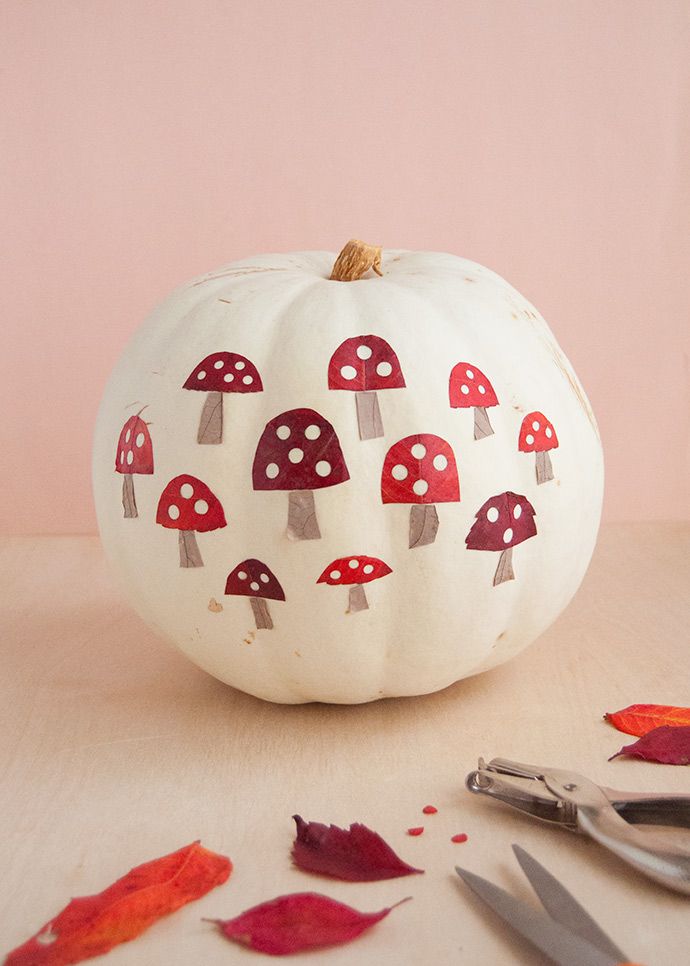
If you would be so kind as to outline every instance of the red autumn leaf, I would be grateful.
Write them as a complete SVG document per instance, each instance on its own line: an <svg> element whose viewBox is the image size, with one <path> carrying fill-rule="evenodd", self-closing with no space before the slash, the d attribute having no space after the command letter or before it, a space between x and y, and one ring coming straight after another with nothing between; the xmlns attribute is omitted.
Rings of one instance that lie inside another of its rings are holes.
<svg viewBox="0 0 690 966"><path fill-rule="evenodd" d="M272 955L287 955L305 950L348 943L388 915L394 905L374 913L363 913L318 893L296 893L279 897L248 909L232 920L207 920L217 924L224 936L255 950Z"/></svg>
<svg viewBox="0 0 690 966"><path fill-rule="evenodd" d="M468 835L465 833L459 833L451 837L451 842L458 844L462 844L468 840Z"/></svg>
<svg viewBox="0 0 690 966"><path fill-rule="evenodd" d="M407 834L414 837L420 836L424 831L424 826L418 827L407 828Z"/></svg>
<svg viewBox="0 0 690 966"><path fill-rule="evenodd" d="M690 765L690 726L672 726L664 725L650 731L630 745L624 747L610 758L609 761L621 755L638 757L644 760L676 765Z"/></svg>
<svg viewBox="0 0 690 966"><path fill-rule="evenodd" d="M435 806L431 805L426 805L422 810L424 814L435 814L439 811L438 810Z"/></svg>
<svg viewBox="0 0 690 966"><path fill-rule="evenodd" d="M604 718L608 721L618 730L636 736L642 736L653 729L663 725L675 726L690 726L690 708L650 704L634 704L620 711L605 714Z"/></svg>
<svg viewBox="0 0 690 966"><path fill-rule="evenodd" d="M298 815L294 815L297 833L292 852L293 862L300 868L306 871L349 881L376 881L424 872L402 861L385 841L375 832L360 823L354 823L347 829L315 822L306 822Z"/></svg>
<svg viewBox="0 0 690 966"><path fill-rule="evenodd" d="M207 850L196 842L175 852L136 867L99 894L72 899L68 905L33 937L8 954L2 966L66 966L104 953L120 943L136 938L159 918L200 897L227 880L232 870L232 864L228 858Z"/></svg>

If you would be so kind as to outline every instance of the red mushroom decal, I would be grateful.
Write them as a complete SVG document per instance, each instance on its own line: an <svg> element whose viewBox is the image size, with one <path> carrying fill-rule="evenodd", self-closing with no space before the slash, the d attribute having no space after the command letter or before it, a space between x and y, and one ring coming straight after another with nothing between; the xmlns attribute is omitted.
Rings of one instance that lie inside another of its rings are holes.
<svg viewBox="0 0 690 966"><path fill-rule="evenodd" d="M382 471L381 490L383 503L411 504L409 530L409 547L413 548L435 542L439 522L435 504L442 502L458 502L460 498L458 471L454 454L450 444L434 434L418 434L403 438L392 446L386 455Z"/></svg>
<svg viewBox="0 0 690 966"><path fill-rule="evenodd" d="M536 535L535 510L527 498L512 492L504 492L487 500L476 514L476 520L465 540L468 550L501 551L493 582L494 586L515 578L512 566L512 551L513 547Z"/></svg>
<svg viewBox="0 0 690 966"><path fill-rule="evenodd" d="M366 556L341 557L329 564L318 579L316 583L324 583L334 586L349 585L349 604L347 613L352 613L368 609L368 603L364 589L363 584L384 577L392 572L391 568L383 561L378 558Z"/></svg>
<svg viewBox="0 0 690 966"><path fill-rule="evenodd" d="M119 436L115 460L115 471L123 475L122 500L125 518L134 518L138 517L133 480L133 474L153 474L154 470L152 443L147 424L141 417L140 412L126 420Z"/></svg>
<svg viewBox="0 0 690 966"><path fill-rule="evenodd" d="M541 412L535 411L525 416L521 425L519 437L519 452L535 453L537 484L542 484L554 479L552 464L548 451L558 447L559 443L553 425Z"/></svg>
<svg viewBox="0 0 690 966"><path fill-rule="evenodd" d="M271 570L262 562L254 558L241 561L228 576L225 588L225 595L249 596L257 629L270 629L274 627L267 602L268 599L285 601L285 594L281 585Z"/></svg>
<svg viewBox="0 0 690 966"><path fill-rule="evenodd" d="M330 360L328 371L328 385L330 390L347 390L356 392L356 407L360 440L382 437L384 433L377 394L378 390L402 388L406 385L397 355L385 340L375 335L364 335L345 340L336 350Z"/></svg>
<svg viewBox="0 0 690 966"><path fill-rule="evenodd" d="M184 568L202 567L203 562L195 537L195 532L205 532L225 527L226 523L223 509L219 501L207 485L193 476L184 474L176 477L169 482L160 497L157 510L156 522L164 527L179 530L179 544L180 566Z"/></svg>
<svg viewBox="0 0 690 966"><path fill-rule="evenodd" d="M288 490L289 494L287 536L291 539L319 539L321 535L315 509L313 490L339 484L349 479L349 474L337 436L331 423L313 409L301 408L282 413L267 423L257 446L252 469L253 486L255 490Z"/></svg>
<svg viewBox="0 0 690 966"><path fill-rule="evenodd" d="M450 375L449 386L450 408L474 408L474 439L478 440L494 434L486 409L499 405L496 394L489 380L475 365L469 363L461 362L454 366Z"/></svg>
<svg viewBox="0 0 690 966"><path fill-rule="evenodd" d="M183 388L207 393L200 419L197 440L199 444L218 444L222 442L223 428L223 393L251 393L263 391L262 381L254 364L244 356L231 352L223 351L210 354L197 365L184 383Z"/></svg>

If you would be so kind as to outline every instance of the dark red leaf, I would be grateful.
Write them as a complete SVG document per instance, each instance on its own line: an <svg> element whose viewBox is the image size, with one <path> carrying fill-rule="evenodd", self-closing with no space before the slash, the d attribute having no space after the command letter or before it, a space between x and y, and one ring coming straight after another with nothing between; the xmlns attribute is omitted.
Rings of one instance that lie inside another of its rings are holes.
<svg viewBox="0 0 690 966"><path fill-rule="evenodd" d="M374 913L363 913L320 894L312 893L296 893L279 897L248 909L232 920L209 920L216 923L225 937L255 950L272 955L287 955L305 950L348 943L388 915L394 905Z"/></svg>
<svg viewBox="0 0 690 966"><path fill-rule="evenodd" d="M665 725L653 729L630 745L624 747L610 758L609 761L621 755L637 757L649 761L677 765L690 765L690 726L671 726Z"/></svg>
<svg viewBox="0 0 690 966"><path fill-rule="evenodd" d="M303 870L350 881L376 881L423 872L402 861L391 848L379 835L360 823L352 823L348 830L315 822L305 822L299 815L295 815L297 834L292 851L294 864Z"/></svg>
<svg viewBox="0 0 690 966"><path fill-rule="evenodd" d="M676 727L690 725L690 708L684 707L649 704L635 704L616 712L604 714L604 718L612 724L617 730L637 736L642 736L655 728L665 725Z"/></svg>
<svg viewBox="0 0 690 966"><path fill-rule="evenodd" d="M416 827L408 828L407 834L411 836L420 836L424 831L424 826L420 827Z"/></svg>
<svg viewBox="0 0 690 966"><path fill-rule="evenodd" d="M74 899L32 938L8 954L3 966L67 966L106 952L118 944L135 938L159 918L204 895L229 877L233 865L229 859L205 849L196 842L178 851L136 867L99 894Z"/></svg>

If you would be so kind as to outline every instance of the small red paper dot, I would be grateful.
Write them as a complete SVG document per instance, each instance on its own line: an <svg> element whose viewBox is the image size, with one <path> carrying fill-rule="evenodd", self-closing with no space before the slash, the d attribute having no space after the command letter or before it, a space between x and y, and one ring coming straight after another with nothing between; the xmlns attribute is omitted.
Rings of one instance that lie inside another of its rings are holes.
<svg viewBox="0 0 690 966"><path fill-rule="evenodd" d="M435 806L431 805L426 805L422 810L424 814L435 814L439 811L438 810Z"/></svg>
<svg viewBox="0 0 690 966"><path fill-rule="evenodd" d="M451 837L451 841L454 843L465 843L468 839L468 835L465 833L460 833Z"/></svg>
<svg viewBox="0 0 690 966"><path fill-rule="evenodd" d="M422 834L424 830L424 827L412 827L407 830L407 834L411 836L418 836Z"/></svg>

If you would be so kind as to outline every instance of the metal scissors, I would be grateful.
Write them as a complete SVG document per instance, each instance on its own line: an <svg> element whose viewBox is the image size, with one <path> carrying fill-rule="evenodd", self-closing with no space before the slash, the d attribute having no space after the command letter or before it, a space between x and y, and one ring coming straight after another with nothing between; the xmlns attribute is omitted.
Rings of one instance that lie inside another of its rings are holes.
<svg viewBox="0 0 690 966"><path fill-rule="evenodd" d="M514 897L509 893L485 879L457 866L456 871L466 884L506 922L559 966L634 966L587 912L556 878L522 848L513 844L513 850L521 867L541 901L544 912Z"/></svg>
<svg viewBox="0 0 690 966"><path fill-rule="evenodd" d="M467 775L466 786L473 793L484 794L513 806L537 818L585 833L642 873L673 890L690 895L690 850L670 842L652 829L634 828L635 824L690 828L690 795L629 793L598 786L584 776L569 771L525 764L499 758L486 763L480 757L477 770Z"/></svg>

